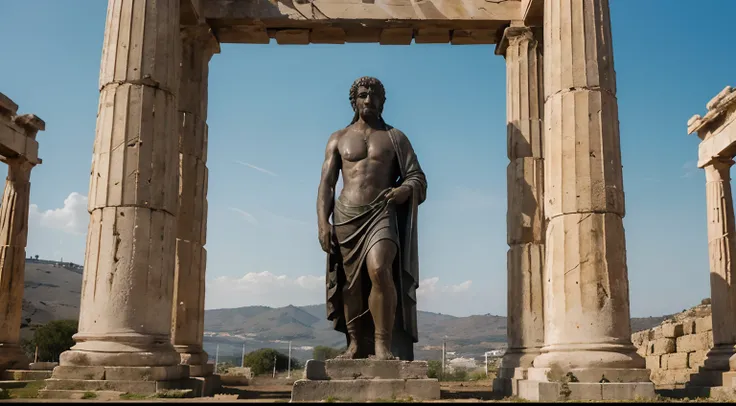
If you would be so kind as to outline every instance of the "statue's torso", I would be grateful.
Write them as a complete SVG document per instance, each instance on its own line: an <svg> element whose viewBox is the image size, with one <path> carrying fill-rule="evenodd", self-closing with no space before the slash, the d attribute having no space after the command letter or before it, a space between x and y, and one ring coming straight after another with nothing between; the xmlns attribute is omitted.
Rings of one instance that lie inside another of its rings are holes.
<svg viewBox="0 0 736 406"><path fill-rule="evenodd" d="M340 136L338 143L338 149L342 162L343 189L341 193L342 198L355 205L360 205L370 203L384 190L394 186L399 174L398 162L393 144L387 131L381 130L375 131L366 137L364 133L347 128Z"/></svg>

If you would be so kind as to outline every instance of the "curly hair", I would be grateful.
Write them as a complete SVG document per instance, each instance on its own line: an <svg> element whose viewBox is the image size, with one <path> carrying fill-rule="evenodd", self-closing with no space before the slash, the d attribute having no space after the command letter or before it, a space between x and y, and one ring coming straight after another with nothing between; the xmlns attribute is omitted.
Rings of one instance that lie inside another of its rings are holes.
<svg viewBox="0 0 736 406"><path fill-rule="evenodd" d="M356 122L358 118L357 105L356 107L358 89L362 86L369 88L375 91L377 96L381 98L383 102L380 104L379 111L379 115L382 115L383 109L383 105L386 100L386 94L385 89L381 81L373 77L366 76L357 79L352 85L350 89L349 98L352 107L355 114L354 118L351 124Z"/></svg>

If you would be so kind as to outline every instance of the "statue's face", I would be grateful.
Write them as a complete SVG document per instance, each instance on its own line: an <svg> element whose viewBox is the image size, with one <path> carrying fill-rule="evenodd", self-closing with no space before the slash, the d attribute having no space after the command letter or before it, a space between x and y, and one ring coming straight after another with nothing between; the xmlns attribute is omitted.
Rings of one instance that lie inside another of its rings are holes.
<svg viewBox="0 0 736 406"><path fill-rule="evenodd" d="M356 108L361 117L369 117L373 118L380 117L384 102L380 94L370 87L360 86L358 89L356 97Z"/></svg>

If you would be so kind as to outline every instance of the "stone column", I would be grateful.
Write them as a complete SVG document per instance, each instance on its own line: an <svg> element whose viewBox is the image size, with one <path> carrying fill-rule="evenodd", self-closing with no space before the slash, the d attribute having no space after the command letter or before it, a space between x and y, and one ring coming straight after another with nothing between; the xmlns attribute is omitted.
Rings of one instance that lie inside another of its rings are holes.
<svg viewBox="0 0 736 406"><path fill-rule="evenodd" d="M544 341L543 287L544 244L544 227L543 198L544 192L542 131L543 127L543 71L542 44L538 41L541 31L527 27L513 26L506 29L496 52L505 56L507 69L507 138L509 163L507 173L508 202L507 221L507 232L509 248L507 256L508 289L507 294L507 333L508 349L503 357L498 379L494 381L494 391L506 394L517 394L517 389L514 380L526 378L526 369L532 366L532 361L539 353Z"/></svg>
<svg viewBox="0 0 736 406"><path fill-rule="evenodd" d="M734 347L736 343L736 287L733 280L736 275L736 263L733 259L736 253L736 227L734 221L734 212L730 173L730 169L735 161L728 159L716 159L704 167L706 178L706 196L708 231L708 241L710 264L711 303L713 328L713 340L714 346L709 353L705 362L705 368L713 370L729 370L729 359L734 353Z"/></svg>
<svg viewBox="0 0 736 406"><path fill-rule="evenodd" d="M28 369L29 361L20 345L20 330L22 315L22 302L24 291L25 251L27 242L30 189L30 175L33 164L22 158L7 159L8 171L2 202L0 208L0 292L4 292L0 297L0 372L7 369Z"/></svg>
<svg viewBox="0 0 736 406"><path fill-rule="evenodd" d="M631 340L628 280L623 219L625 215L618 114L609 7L608 0L546 0L544 14L544 42L545 126L544 139L545 213L547 217L544 296L545 344L541 355L534 360L534 367L568 371L575 369L629 369L625 377L617 373L606 373L605 377L612 382L649 380L646 370L632 374L630 369L644 368L644 359L637 354ZM603 379L593 373L594 383Z"/></svg>
<svg viewBox="0 0 736 406"><path fill-rule="evenodd" d="M182 30L182 58L179 91L179 172L180 176L179 193L179 215L177 219L176 256L172 329L172 342L181 356L181 363L189 365L191 376L205 376L213 374L213 365L208 363L208 354L203 350L206 253L204 246L206 242L207 198L208 174L206 164L207 137L208 65L213 54L219 51L219 44L207 27L188 27Z"/></svg>
<svg viewBox="0 0 736 406"><path fill-rule="evenodd" d="M179 166L177 112L178 70L180 58L179 0L147 0L129 1L109 0L102 56L100 83L101 90L92 166L88 208L90 217L85 258L78 333L74 337L77 344L60 356L60 366L172 366L171 371L181 371L179 354L175 351L170 339L178 199L178 172ZM159 375L162 381L180 377L173 373ZM54 372L54 377L65 377L63 368ZM105 377L112 380L113 373L108 371Z"/></svg>

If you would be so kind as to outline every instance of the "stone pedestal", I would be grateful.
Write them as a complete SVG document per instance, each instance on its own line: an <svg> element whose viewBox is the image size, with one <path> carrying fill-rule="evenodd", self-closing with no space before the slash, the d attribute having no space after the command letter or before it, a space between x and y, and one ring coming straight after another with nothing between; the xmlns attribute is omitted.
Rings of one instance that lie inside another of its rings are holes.
<svg viewBox="0 0 736 406"><path fill-rule="evenodd" d="M637 352L631 341L628 281L623 217L625 213L615 76L608 0L546 0L544 13L545 103L544 161L545 213L547 218L544 299L545 337L544 346L528 372L528 381L519 381L519 396L536 400L559 400L558 396L583 400L606 399L631 399L655 395L644 360ZM546 376L551 371L560 378ZM616 370L616 378L609 376Z"/></svg>
<svg viewBox="0 0 736 406"><path fill-rule="evenodd" d="M507 259L508 286L507 307L507 340L509 348L503 357L497 378L493 381L493 391L507 396L517 394L517 380L524 378L535 357L539 354L544 341L543 284L545 221L543 208L544 184L543 138L543 71L542 45L539 41L540 31L527 27L513 26L506 29L495 53L506 58L507 74L507 138L509 163L507 171L507 184L508 192L507 233L509 248Z"/></svg>
<svg viewBox="0 0 736 406"><path fill-rule="evenodd" d="M297 380L293 386L291 402L320 401L324 400L363 402L401 400L427 401L440 399L440 387L438 379L427 378L428 364L424 361L332 360L323 361L309 360L305 367L305 379Z"/></svg>
<svg viewBox="0 0 736 406"><path fill-rule="evenodd" d="M8 174L5 186L2 202L0 206L0 293L0 361L0 372L11 369L27 369L30 362L20 346L20 331L22 311L22 301L24 289L25 251L27 241L30 186L30 176L33 165L21 157L16 159L8 160Z"/></svg>
<svg viewBox="0 0 736 406"><path fill-rule="evenodd" d="M180 357L170 341L178 201L179 141L177 114L178 69L180 61L179 1L148 1L124 2L109 0L100 77L100 99L92 166L88 208L90 217L85 258L78 333L74 337L76 345L60 355L60 366L55 369L47 389L59 386L96 391L130 384L137 390L153 390L169 385L156 382L177 381L187 376L189 368L179 366ZM155 377L145 377L149 370Z"/></svg>

